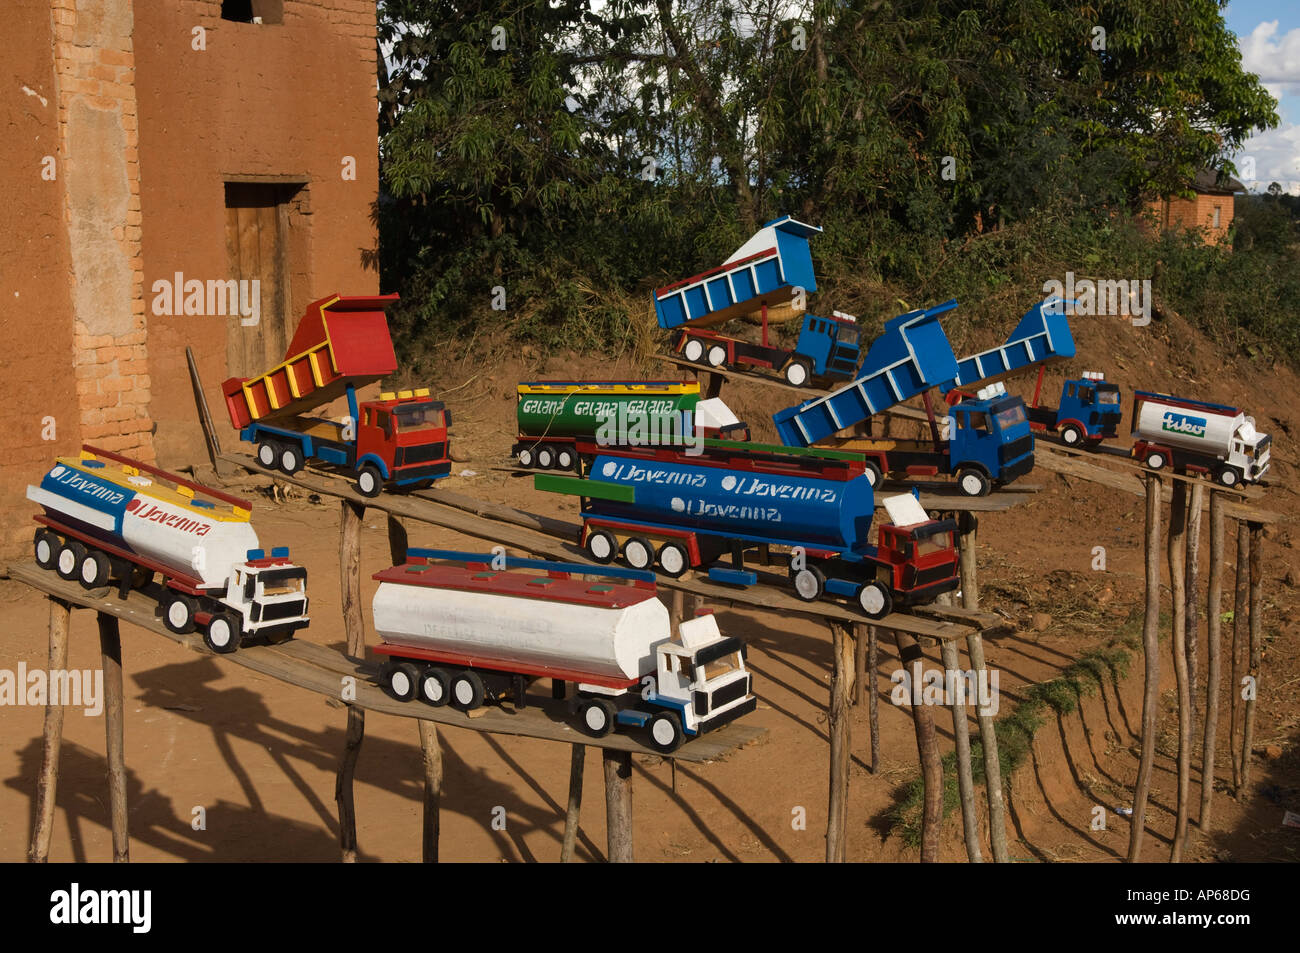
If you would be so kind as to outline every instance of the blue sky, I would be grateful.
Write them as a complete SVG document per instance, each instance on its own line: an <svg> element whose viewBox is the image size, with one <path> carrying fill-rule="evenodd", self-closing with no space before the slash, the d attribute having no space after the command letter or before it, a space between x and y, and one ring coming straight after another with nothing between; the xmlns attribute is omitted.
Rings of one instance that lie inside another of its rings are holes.
<svg viewBox="0 0 1300 953"><path fill-rule="evenodd" d="M1253 191L1262 191L1275 180L1293 194L1300 194L1300 3L1295 0L1233 0L1224 12L1226 24L1238 37L1244 68L1259 75L1262 82L1279 103L1280 126L1249 139L1235 161L1241 173L1238 177ZM1250 160L1253 159L1255 175L1249 176Z"/></svg>

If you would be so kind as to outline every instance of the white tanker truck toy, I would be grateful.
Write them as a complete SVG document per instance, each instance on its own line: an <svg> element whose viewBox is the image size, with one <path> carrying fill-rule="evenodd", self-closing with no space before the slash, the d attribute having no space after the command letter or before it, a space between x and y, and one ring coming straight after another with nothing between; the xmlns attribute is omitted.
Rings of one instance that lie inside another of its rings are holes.
<svg viewBox="0 0 1300 953"><path fill-rule="evenodd" d="M714 729L756 709L742 641L721 635L712 614L682 622L674 638L667 610L656 594L653 572L451 551L410 549L406 563L374 574L380 583L372 604L374 627L383 641L374 651L387 657L378 680L395 699L473 710L490 698L511 697L517 707L524 707L526 685L537 677L577 684L577 697L570 703L582 732L602 738L617 725L646 728L650 745L664 753L672 752L686 739Z"/></svg>
<svg viewBox="0 0 1300 953"><path fill-rule="evenodd" d="M1137 390L1134 397L1132 417L1133 456L1155 471L1171 465L1178 469L1206 473L1223 486L1233 487L1242 482L1257 483L1269 468L1271 437L1256 431L1253 419L1237 408Z"/></svg>
<svg viewBox="0 0 1300 953"><path fill-rule="evenodd" d="M136 587L158 597L164 621L170 630L184 635L201 626L207 647L218 653L233 653L245 638L257 637L278 643L307 625L306 570L290 562L287 548L274 549L267 557L250 523L251 503L116 454L85 445L78 458L60 458L38 486L27 486L27 498L45 508L34 541L36 563L92 590L116 581L121 599ZM152 585L155 575L161 577L161 591Z"/></svg>

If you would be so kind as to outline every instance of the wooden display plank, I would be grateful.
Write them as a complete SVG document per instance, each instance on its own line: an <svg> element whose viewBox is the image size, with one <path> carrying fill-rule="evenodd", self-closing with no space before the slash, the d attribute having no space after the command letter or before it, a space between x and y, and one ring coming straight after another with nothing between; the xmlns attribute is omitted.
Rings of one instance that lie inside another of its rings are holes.
<svg viewBox="0 0 1300 953"><path fill-rule="evenodd" d="M59 600L125 620L204 655L229 662L339 701L344 676L356 677L356 700L345 704L398 717L425 720L474 731L514 735L649 755L661 754L638 739L637 733L613 733L601 739L592 738L571 727L565 704L540 694L528 694L528 706L522 710L488 705L473 717L450 707L435 708L416 702L402 703L391 698L370 681L378 666L353 660L337 651L296 638L277 646L248 645L229 655L215 655L208 650L200 634L179 635L167 629L155 612L158 603L139 592L133 592L123 601L107 587L89 591L29 562L10 566L7 575ZM670 756L681 761L698 762L717 760L748 744L766 732L741 720L691 740Z"/></svg>
<svg viewBox="0 0 1300 953"><path fill-rule="evenodd" d="M422 496L383 493L374 498L363 498L345 479L303 470L291 476L261 467L251 456L226 452L220 458L244 468L322 494L362 503L366 506L460 532L464 534L553 559L592 565L598 572L601 567L591 561L575 542L568 542L512 522L482 517ZM658 573L658 586L690 593L723 605L773 609L823 620L861 623L867 620L859 611L831 602L809 603L766 585L743 590L698 579L673 579ZM904 613L894 613L874 623L880 627L904 632L916 637L937 640L964 638L979 626L945 621ZM574 523L566 534L568 540L578 539L578 526ZM509 507L497 507L495 513L502 514Z"/></svg>

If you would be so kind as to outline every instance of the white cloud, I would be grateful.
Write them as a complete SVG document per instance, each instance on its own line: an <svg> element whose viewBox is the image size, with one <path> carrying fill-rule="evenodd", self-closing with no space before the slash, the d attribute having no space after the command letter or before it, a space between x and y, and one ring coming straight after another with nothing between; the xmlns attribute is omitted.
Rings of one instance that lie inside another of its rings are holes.
<svg viewBox="0 0 1300 953"><path fill-rule="evenodd" d="M1266 90L1279 101L1279 113L1283 118L1279 126L1249 138L1234 161L1240 173L1238 177L1251 192L1262 192L1275 180L1290 194L1300 194L1300 125L1286 121L1287 111L1294 111L1296 98L1300 98L1300 27L1279 35L1277 20L1260 22L1248 35L1238 39L1244 69L1258 75Z"/></svg>

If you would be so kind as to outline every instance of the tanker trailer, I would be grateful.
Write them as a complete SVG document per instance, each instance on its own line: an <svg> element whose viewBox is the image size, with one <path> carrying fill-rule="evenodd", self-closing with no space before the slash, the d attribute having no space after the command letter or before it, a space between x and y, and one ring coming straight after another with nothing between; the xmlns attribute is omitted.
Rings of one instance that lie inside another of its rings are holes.
<svg viewBox="0 0 1300 953"><path fill-rule="evenodd" d="M1271 437L1256 431L1253 419L1238 408L1137 390L1134 396L1132 419L1132 436L1136 438L1131 454L1155 471L1171 465L1176 468L1210 475L1223 486L1233 487L1243 482L1257 483L1269 468Z"/></svg>
<svg viewBox="0 0 1300 953"><path fill-rule="evenodd" d="M957 557L953 544L954 522L921 519L879 528L878 546L869 545L875 495L861 459L852 454L747 443L711 441L699 457L675 450L617 448L595 455L586 480L540 475L534 478L538 488L582 497L583 545L596 562L609 563L619 556L635 570L657 565L668 576L679 577L690 568L707 566L711 580L750 587L758 582L757 574L745 568L746 553L755 549L761 565L785 564L794 593L807 602L829 595L855 600L869 618L881 619L898 606L924 604L957 587Z"/></svg>
<svg viewBox="0 0 1300 953"><path fill-rule="evenodd" d="M698 381L533 381L518 384L517 422L518 438L511 451L521 468L578 470L581 457L576 446L577 439L596 440L602 444L617 443L694 446L698 443L697 431L719 435L746 430L720 399L701 400Z"/></svg>
<svg viewBox="0 0 1300 953"><path fill-rule="evenodd" d="M657 597L653 573L456 551L410 549L406 563L374 574L380 584L372 602L373 624L382 641L374 651L388 658L378 675L381 686L398 701L416 698L436 708L447 704L468 712L488 701L510 697L518 708L525 707L527 685L537 677L577 684L577 695L571 705L581 731L602 738L617 725L647 728L650 745L667 754L685 739L714 729L756 708L742 642L721 635L711 614L681 623L674 639L667 610Z"/></svg>
<svg viewBox="0 0 1300 953"><path fill-rule="evenodd" d="M131 459L86 445L78 458L60 458L38 486L27 486L27 497L44 508L34 540L36 563L69 581L76 578L85 589L97 589L116 579L120 599L136 587L159 601L166 626L182 635L202 626L205 643L216 653L234 653L244 638L258 637L281 642L307 624L306 570L290 562L288 548L276 548L267 557L250 523L251 503ZM161 587L152 586L155 575L161 577Z"/></svg>

